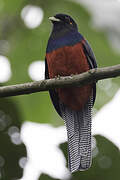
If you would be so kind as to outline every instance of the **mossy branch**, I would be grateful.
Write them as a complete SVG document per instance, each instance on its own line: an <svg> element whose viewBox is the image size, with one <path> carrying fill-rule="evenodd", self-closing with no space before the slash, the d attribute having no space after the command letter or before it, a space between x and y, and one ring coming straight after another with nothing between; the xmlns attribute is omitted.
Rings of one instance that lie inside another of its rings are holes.
<svg viewBox="0 0 120 180"><path fill-rule="evenodd" d="M84 73L76 75L63 77L59 77L54 79L43 80L39 81L26 83L22 84L18 84L14 85L0 87L0 97L5 97L21 95L29 94L38 92L43 91L47 91L51 89L58 88L74 86L78 86L81 87L87 84L89 84L93 82L97 82L99 80L110 78L114 78L118 76L120 76L120 64L114 66L101 68L93 69L90 70Z"/></svg>

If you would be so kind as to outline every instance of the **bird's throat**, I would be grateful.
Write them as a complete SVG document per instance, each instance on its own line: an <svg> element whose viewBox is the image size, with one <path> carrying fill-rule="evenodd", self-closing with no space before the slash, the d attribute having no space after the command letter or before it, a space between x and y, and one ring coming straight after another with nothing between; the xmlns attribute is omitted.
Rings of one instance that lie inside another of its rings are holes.
<svg viewBox="0 0 120 180"><path fill-rule="evenodd" d="M70 29L64 25L58 25L60 24L56 25L53 25L53 29L51 35L51 39L57 39L64 36L72 30Z"/></svg>

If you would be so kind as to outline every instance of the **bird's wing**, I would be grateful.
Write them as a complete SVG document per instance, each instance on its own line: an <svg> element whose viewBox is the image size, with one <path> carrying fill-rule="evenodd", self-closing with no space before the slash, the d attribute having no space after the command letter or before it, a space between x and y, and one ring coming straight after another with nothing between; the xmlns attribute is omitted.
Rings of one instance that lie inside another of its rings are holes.
<svg viewBox="0 0 120 180"><path fill-rule="evenodd" d="M49 90L49 92L52 102L54 106L54 107L60 116L61 116L61 112L59 104L59 100L58 93L54 90ZM49 75L47 61L45 57L45 79L49 79Z"/></svg>
<svg viewBox="0 0 120 180"><path fill-rule="evenodd" d="M90 47L89 43L85 40L83 40L82 43L84 52L86 56L87 60L89 64L90 69L97 68L97 66L96 59L91 47ZM93 83L93 106L96 98L96 83Z"/></svg>
<svg viewBox="0 0 120 180"><path fill-rule="evenodd" d="M96 59L91 47L90 47L89 43L85 40L83 41L82 42L82 43L85 55L86 55L90 68L90 69L97 68L97 66Z"/></svg>

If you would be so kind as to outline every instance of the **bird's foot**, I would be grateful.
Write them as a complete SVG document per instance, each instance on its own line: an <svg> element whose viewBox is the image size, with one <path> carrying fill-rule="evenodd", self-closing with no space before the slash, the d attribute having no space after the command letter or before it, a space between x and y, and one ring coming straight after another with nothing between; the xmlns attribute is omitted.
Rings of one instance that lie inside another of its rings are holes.
<svg viewBox="0 0 120 180"><path fill-rule="evenodd" d="M69 75L72 77L75 75L73 74Z"/></svg>
<svg viewBox="0 0 120 180"><path fill-rule="evenodd" d="M77 73L69 75L72 77L74 77L72 76L79 74Z"/></svg>
<svg viewBox="0 0 120 180"><path fill-rule="evenodd" d="M59 75L55 76L55 79L60 79L60 77L62 76Z"/></svg>

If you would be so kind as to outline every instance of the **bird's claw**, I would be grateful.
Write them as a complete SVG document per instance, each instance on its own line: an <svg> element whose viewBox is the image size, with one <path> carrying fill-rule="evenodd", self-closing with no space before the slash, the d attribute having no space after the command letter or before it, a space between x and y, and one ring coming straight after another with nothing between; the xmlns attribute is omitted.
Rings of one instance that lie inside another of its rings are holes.
<svg viewBox="0 0 120 180"><path fill-rule="evenodd" d="M60 79L60 77L62 76L59 75L55 76L55 79Z"/></svg>

